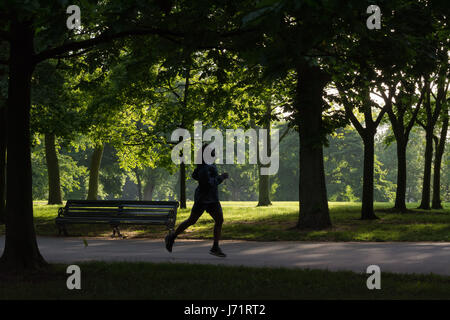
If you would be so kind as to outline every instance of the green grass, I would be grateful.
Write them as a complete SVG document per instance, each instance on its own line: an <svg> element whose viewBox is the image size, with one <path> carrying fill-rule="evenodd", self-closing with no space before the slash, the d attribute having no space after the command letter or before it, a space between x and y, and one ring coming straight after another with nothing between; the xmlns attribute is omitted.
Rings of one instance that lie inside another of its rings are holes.
<svg viewBox="0 0 450 320"><path fill-rule="evenodd" d="M450 299L450 277L431 275L412 275L381 273L381 290L368 290L366 286L368 275L349 272L333 272L322 270L302 270L298 269L238 267L191 264L151 263L108 263L96 262L78 264L81 268L81 290L67 290L66 285L66 265L53 265L47 272L24 276L6 276L0 273L0 299L266 299L270 300L279 299Z"/></svg>
<svg viewBox="0 0 450 320"><path fill-rule="evenodd" d="M407 206L413 211L405 214L399 213L382 211L393 206L389 203L375 203L375 207L379 220L369 221L360 221L360 203L354 203L330 202L330 211L333 227L329 229L318 231L300 231L295 228L298 217L298 202L276 202L270 207L256 207L256 202L222 202L225 222L223 228L222 239L256 240L260 241L295 240L306 241L450 241L450 203L445 203L445 210L416 210L418 204L414 203ZM58 235L54 222L59 206L50 206L38 201L35 205L35 222L38 235L53 236ZM213 220L206 212L194 226L187 229L179 238L199 239L212 238ZM88 237L111 236L111 229L105 225L75 225L68 227L70 235ZM120 229L129 237L162 238L166 233L165 228L156 226L131 226ZM192 203L188 203L188 209L179 210L177 218L177 224L188 217ZM0 226L0 234L4 232L4 226Z"/></svg>

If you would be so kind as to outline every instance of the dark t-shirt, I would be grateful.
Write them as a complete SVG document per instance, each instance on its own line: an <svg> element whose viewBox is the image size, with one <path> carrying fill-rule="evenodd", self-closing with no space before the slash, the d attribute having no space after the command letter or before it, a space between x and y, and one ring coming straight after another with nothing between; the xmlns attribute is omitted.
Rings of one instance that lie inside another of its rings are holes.
<svg viewBox="0 0 450 320"><path fill-rule="evenodd" d="M198 181L199 184L195 191L194 201L200 203L212 203L219 202L218 191L218 185L223 182L224 179L223 176L218 174L217 167L213 164L199 164L195 169L192 175L193 178Z"/></svg>

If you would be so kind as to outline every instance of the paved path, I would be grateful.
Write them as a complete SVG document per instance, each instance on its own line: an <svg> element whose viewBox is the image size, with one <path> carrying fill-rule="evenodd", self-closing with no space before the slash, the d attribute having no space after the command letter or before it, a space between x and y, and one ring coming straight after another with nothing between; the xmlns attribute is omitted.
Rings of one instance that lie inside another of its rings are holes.
<svg viewBox="0 0 450 320"><path fill-rule="evenodd" d="M382 271L409 273L432 273L450 276L450 243L374 243L340 242L336 243L326 242L317 243L282 241L278 242L230 241L222 241L221 246L224 252L229 256L224 259L209 255L209 249L212 244L211 240L176 240L172 253L167 253L162 240L137 239L97 240L87 240L89 246L85 247L82 238L62 238L38 237L38 242L42 255L50 262L68 263L94 260L111 261L181 262L215 264L255 266L272 266L312 268L335 270L349 270L357 272L365 272L367 267L372 264L379 265ZM4 238L0 237L0 251L4 246Z"/></svg>

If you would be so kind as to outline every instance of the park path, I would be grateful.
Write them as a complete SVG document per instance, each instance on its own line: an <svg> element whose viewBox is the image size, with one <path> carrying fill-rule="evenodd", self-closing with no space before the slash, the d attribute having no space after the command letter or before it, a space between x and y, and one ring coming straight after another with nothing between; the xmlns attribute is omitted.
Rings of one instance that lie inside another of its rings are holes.
<svg viewBox="0 0 450 320"><path fill-rule="evenodd" d="M184 240L180 239L175 242L172 253L167 252L164 246L163 240L147 239L88 239L86 247L82 238L38 237L38 242L41 252L47 261L55 263L67 263L91 261L128 261L171 262L176 263L180 262L212 264L256 266L290 267L353 271L361 273L366 271L367 266L374 264L380 266L381 271L401 273L432 273L450 276L450 243L401 242L379 243L347 242L297 242L289 241L267 242L245 241L221 241L222 250L229 255L225 258L219 258L209 254L209 250L212 240ZM0 252L4 246L4 237L0 237Z"/></svg>

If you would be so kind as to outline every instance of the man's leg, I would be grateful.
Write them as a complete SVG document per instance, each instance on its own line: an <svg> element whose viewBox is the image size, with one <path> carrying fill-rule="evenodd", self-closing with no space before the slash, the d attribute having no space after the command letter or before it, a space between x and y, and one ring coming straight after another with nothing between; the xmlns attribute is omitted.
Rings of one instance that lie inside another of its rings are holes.
<svg viewBox="0 0 450 320"><path fill-rule="evenodd" d="M205 209L204 208L201 204L194 203L194 204L191 210L191 214L190 214L189 218L184 221L178 226L173 235L174 237L175 238L186 229L190 226L195 224L203 213Z"/></svg>
<svg viewBox="0 0 450 320"><path fill-rule="evenodd" d="M196 223L199 218L203 213L204 209L203 205L194 202L189 218L182 222L177 228L173 234L169 234L165 239L166 247L169 252L171 252L173 244L177 236L190 226Z"/></svg>
<svg viewBox="0 0 450 320"><path fill-rule="evenodd" d="M207 210L210 215L211 215L215 222L214 227L214 241L213 246L211 250L211 253L217 255L221 257L225 257L226 255L220 250L219 245L219 241L220 239L223 222L223 211L221 206L220 203L216 203L209 206Z"/></svg>

